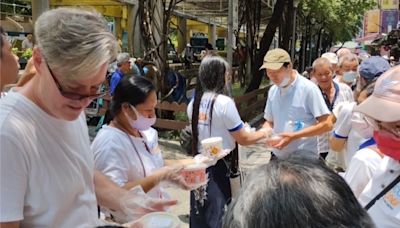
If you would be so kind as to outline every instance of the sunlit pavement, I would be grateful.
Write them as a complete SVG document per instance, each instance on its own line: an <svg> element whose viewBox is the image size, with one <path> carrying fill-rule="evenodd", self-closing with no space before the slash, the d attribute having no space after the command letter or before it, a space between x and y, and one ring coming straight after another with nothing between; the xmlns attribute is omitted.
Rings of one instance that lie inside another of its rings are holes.
<svg viewBox="0 0 400 228"><path fill-rule="evenodd" d="M257 166L268 162L270 158L270 152L266 150L264 146L260 144L261 145L257 145L242 147L239 148L241 160L240 164L242 169L245 173ZM190 203L189 192L179 189L171 189L166 189L170 194L172 198L177 199L179 203L172 208L171 212L179 217L183 223L182 228L189 227L189 213ZM164 159L173 159L171 160L189 158L184 153L181 148L178 141L162 139L158 140L163 153Z"/></svg>

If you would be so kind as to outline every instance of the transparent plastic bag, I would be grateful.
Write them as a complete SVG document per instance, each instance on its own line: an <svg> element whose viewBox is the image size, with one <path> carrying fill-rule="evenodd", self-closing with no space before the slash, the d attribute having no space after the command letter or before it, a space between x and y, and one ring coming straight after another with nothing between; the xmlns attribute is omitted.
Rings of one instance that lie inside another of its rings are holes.
<svg viewBox="0 0 400 228"><path fill-rule="evenodd" d="M134 221L149 213L154 212L164 212L168 211L170 207L177 204L177 200L165 199L160 199L149 197L143 190L140 186L136 186L128 191L128 193L121 198L121 207L122 211L112 212L116 222L123 223Z"/></svg>

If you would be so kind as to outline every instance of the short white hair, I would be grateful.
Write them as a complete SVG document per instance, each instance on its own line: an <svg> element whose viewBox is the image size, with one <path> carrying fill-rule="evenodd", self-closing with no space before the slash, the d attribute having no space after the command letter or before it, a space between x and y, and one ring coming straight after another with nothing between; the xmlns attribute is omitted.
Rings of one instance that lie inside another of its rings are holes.
<svg viewBox="0 0 400 228"><path fill-rule="evenodd" d="M84 79L100 69L100 67L113 61L116 57L118 48L118 44L113 34L108 30L107 23L103 16L96 12L75 8L58 8L43 13L38 19L35 25L35 32L37 45L48 64L54 71L59 72L61 77L72 79Z"/></svg>
<svg viewBox="0 0 400 228"><path fill-rule="evenodd" d="M349 53L351 54L347 54L340 57L339 60L338 66L341 67L342 67L343 63L349 61L349 62L356 61L358 65L359 63L358 58L355 54Z"/></svg>
<svg viewBox="0 0 400 228"><path fill-rule="evenodd" d="M326 65L327 65L332 72L333 68L332 70L332 66L331 62L328 59L324 57L319 57L321 58L318 58L314 61L312 65L313 71L315 71L315 69L317 66Z"/></svg>
<svg viewBox="0 0 400 228"><path fill-rule="evenodd" d="M124 63L128 61L130 61L131 57L130 59L130 54L125 52L124 53L120 53L117 55L117 59L116 60L117 66L121 66Z"/></svg>
<svg viewBox="0 0 400 228"><path fill-rule="evenodd" d="M351 54L352 53L349 49L345 48L342 48L338 50L337 53L338 58L340 58L345 55Z"/></svg>

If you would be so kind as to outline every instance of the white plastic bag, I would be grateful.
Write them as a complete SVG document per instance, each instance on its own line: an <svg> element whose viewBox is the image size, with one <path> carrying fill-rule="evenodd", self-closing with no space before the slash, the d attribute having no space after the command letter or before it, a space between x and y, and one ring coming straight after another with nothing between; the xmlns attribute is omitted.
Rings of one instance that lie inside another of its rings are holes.
<svg viewBox="0 0 400 228"><path fill-rule="evenodd" d="M112 212L112 214L116 222L123 223L134 221L149 213L154 212L167 211L172 206L177 204L177 200L164 199L160 199L149 197L143 190L141 186L136 186L128 191L128 192L125 196L121 197L121 207L122 211Z"/></svg>

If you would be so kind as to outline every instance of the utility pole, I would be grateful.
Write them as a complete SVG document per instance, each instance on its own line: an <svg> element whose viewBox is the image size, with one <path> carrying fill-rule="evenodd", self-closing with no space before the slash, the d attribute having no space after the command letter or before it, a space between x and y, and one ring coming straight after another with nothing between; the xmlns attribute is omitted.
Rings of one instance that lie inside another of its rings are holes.
<svg viewBox="0 0 400 228"><path fill-rule="evenodd" d="M238 29L238 0L229 0L228 11L228 40L226 48L227 48L227 59L228 63L232 66L233 60L233 47L236 47L236 42L234 42L234 33L235 29Z"/></svg>
<svg viewBox="0 0 400 228"><path fill-rule="evenodd" d="M33 25L34 25L38 17L44 12L48 10L49 10L49 0L31 0L32 10L32 19Z"/></svg>

